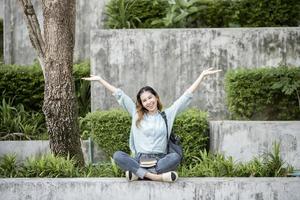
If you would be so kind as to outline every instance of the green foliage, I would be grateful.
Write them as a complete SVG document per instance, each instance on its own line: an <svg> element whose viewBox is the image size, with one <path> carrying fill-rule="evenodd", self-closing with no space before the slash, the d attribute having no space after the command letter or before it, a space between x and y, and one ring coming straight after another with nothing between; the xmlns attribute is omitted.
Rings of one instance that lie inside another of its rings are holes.
<svg viewBox="0 0 300 200"><path fill-rule="evenodd" d="M42 135L46 135L46 129L45 122L43 114L36 112L29 112L25 111L23 104L19 104L14 108L11 101L6 102L3 98L0 107L0 140L7 140L30 139L38 139L42 137Z"/></svg>
<svg viewBox="0 0 300 200"><path fill-rule="evenodd" d="M191 164L182 165L179 171L179 175L183 177L262 177L280 177L285 176L293 171L293 167L284 163L284 162L280 156L280 144L274 143L273 152L267 152L260 158L256 158L246 163L235 163L231 157L226 157L220 154L210 154L205 149L200 151L197 156L194 156L195 160ZM27 177L48 177L52 178L59 177L121 177L125 175L115 163L111 157L111 162L104 162L94 165L90 164L82 168L76 167L73 159L60 157L56 157L51 154L47 154L38 158L30 158L25 161L25 163L16 163L16 155L6 155L0 159L0 178Z"/></svg>
<svg viewBox="0 0 300 200"><path fill-rule="evenodd" d="M90 164L84 167L77 167L73 159L56 156L52 154L47 154L40 157L33 157L29 158L24 162L16 162L16 155L7 155L3 156L0 160L0 177L3 178L26 177L46 177L50 178L67 177L122 177L124 174L118 166L117 167L111 158L111 162L107 162L99 163L95 165Z"/></svg>
<svg viewBox="0 0 300 200"><path fill-rule="evenodd" d="M298 26L300 22L300 4L298 0L290 0L286 1L280 0L270 0L266 1L256 0L170 0L169 3L166 1L154 1L153 6L154 4L162 9L160 10L156 9L157 12L151 12L149 5L153 1L139 0L111 0L108 7L108 16L107 23L109 28L151 28L155 27L166 28L188 28L211 27L263 27L286 26ZM142 20L144 15L151 16L147 18L147 23Z"/></svg>
<svg viewBox="0 0 300 200"><path fill-rule="evenodd" d="M209 130L208 124L207 113L201 111L196 109L188 109L176 117L173 127L175 134L181 137L181 143L183 147L184 153L184 158L182 164L185 165L190 164L195 162L195 158L199 153L200 151L208 148L208 139L209 141L208 128Z"/></svg>
<svg viewBox="0 0 300 200"><path fill-rule="evenodd" d="M73 72L75 80L76 95L78 103L79 112L79 116L85 116L91 109L91 86L90 81L86 81L81 79L82 77L86 77L90 75L90 63L87 61L74 65L74 70Z"/></svg>
<svg viewBox="0 0 300 200"><path fill-rule="evenodd" d="M175 28L187 28L210 27L226 27L237 26L235 20L236 17L234 7L234 1L229 0L223 1L225 0L193 0L189 1L183 0L175 0L174 3L171 3L168 9L167 14L165 17L152 23L164 24L164 27Z"/></svg>
<svg viewBox="0 0 300 200"><path fill-rule="evenodd" d="M10 178L19 177L21 173L21 169L18 165L16 161L16 155L5 155L1 158L0 163L0 177L3 178Z"/></svg>
<svg viewBox="0 0 300 200"><path fill-rule="evenodd" d="M236 4L236 10L239 10L238 16L239 22L241 26L246 27L244 26L251 27L262 27L291 26L295 26L299 25L300 19L300 2L297 0L270 0L266 1L256 0L239 0Z"/></svg>
<svg viewBox="0 0 300 200"><path fill-rule="evenodd" d="M120 168L116 165L112 158L111 157L111 162L107 162L97 163L96 165L90 164L85 167L81 169L81 176L86 177L122 177L124 174Z"/></svg>
<svg viewBox="0 0 300 200"><path fill-rule="evenodd" d="M225 87L227 95L227 102L228 108L231 113L233 119L267 120L300 120L300 68L284 67L279 67L277 68L271 68L251 69L253 70L246 69L232 70L227 72L225 79Z"/></svg>
<svg viewBox="0 0 300 200"><path fill-rule="evenodd" d="M42 113L42 109L44 94L44 81L43 74L41 68L38 64L35 64L31 66L1 65L0 68L0 89L2 98L9 99L13 99L14 106L20 104L24 105L25 110L29 110L36 111ZM75 80L76 95L77 95L79 106L79 112L80 116L84 116L88 112L90 111L90 83L86 81L82 81L80 78L84 77L89 76L90 72L89 66L89 62L82 62L82 63L74 65L73 72Z"/></svg>
<svg viewBox="0 0 300 200"><path fill-rule="evenodd" d="M48 155L44 155L39 158L34 158L34 157L27 159L25 163L24 162L23 172L23 176L26 177L47 177L51 178L62 177L78 177L79 175L78 169L75 166L75 161L72 159L68 158L66 159L62 157L57 157L52 154L46 154Z"/></svg>
<svg viewBox="0 0 300 200"><path fill-rule="evenodd" d="M112 110L108 111L99 111L87 114L85 118L82 118L80 123L83 134L87 135L91 135L96 144L109 156L112 156L115 151L120 150L130 153L128 144L131 122L131 118L127 112L120 110ZM191 109L184 112L177 117L174 123L173 130L181 137L181 141L184 149L184 163L188 163L193 162L194 156L198 155L198 152L206 148L208 143L208 122L206 113L204 113L195 109Z"/></svg>
<svg viewBox="0 0 300 200"><path fill-rule="evenodd" d="M36 111L40 111L42 106L43 98L44 84L43 75L41 69L36 63L35 65L29 66L4 65L0 66L0 89L2 98L9 99L14 99L14 105L23 104L26 110L30 109Z"/></svg>
<svg viewBox="0 0 300 200"><path fill-rule="evenodd" d="M200 151L197 163L188 165L182 166L178 173L182 176L191 177L255 177L282 177L293 171L293 167L286 165L280 156L280 145L274 142L274 147L273 152L268 152L263 155L262 158L255 158L249 162L243 163L237 163L233 161L232 157L226 157L220 154L211 154L205 151Z"/></svg>
<svg viewBox="0 0 300 200"><path fill-rule="evenodd" d="M80 123L81 127L81 131L88 132L98 146L106 153L108 157L112 156L115 151L119 150L124 151L129 153L128 141L129 137L131 122L131 118L127 112L114 109L116 110L104 111L98 111L86 114L86 117L82 118Z"/></svg>
<svg viewBox="0 0 300 200"><path fill-rule="evenodd" d="M115 29L128 28L158 28L159 26L150 23L153 21L163 17L165 15L166 9L168 5L168 0L155 0L151 1L147 0L111 0L106 7L106 14L108 17L106 23L106 27Z"/></svg>

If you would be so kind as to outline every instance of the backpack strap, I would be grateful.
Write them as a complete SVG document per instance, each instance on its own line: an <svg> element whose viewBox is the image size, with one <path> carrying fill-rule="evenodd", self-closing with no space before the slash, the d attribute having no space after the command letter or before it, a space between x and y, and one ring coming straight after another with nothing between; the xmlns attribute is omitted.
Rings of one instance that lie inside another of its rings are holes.
<svg viewBox="0 0 300 200"><path fill-rule="evenodd" d="M167 151L169 148L169 139L168 134L169 136L168 130L168 126L167 119L165 111L161 112L160 113L163 118L164 119L167 131L166 138L167 136Z"/></svg>

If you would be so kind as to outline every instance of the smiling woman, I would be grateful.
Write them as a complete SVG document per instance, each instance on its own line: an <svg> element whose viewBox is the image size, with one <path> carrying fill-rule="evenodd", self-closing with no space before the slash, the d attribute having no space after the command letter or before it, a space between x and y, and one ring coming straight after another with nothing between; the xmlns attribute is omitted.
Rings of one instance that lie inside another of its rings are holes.
<svg viewBox="0 0 300 200"><path fill-rule="evenodd" d="M185 109L191 102L193 94L192 94L199 85L205 76L222 71L210 68L203 71L194 83L185 91L183 95L179 98L168 108L166 108L162 113L162 105L158 94L152 87L148 86L141 88L137 94L136 103L120 89L113 86L99 76L92 75L84 80L94 81L98 81L112 92L118 102L124 109L128 111L132 119L129 144L133 157L130 156L124 152L120 151L115 152L113 156L115 161L126 173L127 180L132 181L140 179L148 179L156 181L174 182L179 178L175 171L181 160L181 156L177 153L173 152L168 152L168 141L171 135L172 128L176 115Z"/></svg>

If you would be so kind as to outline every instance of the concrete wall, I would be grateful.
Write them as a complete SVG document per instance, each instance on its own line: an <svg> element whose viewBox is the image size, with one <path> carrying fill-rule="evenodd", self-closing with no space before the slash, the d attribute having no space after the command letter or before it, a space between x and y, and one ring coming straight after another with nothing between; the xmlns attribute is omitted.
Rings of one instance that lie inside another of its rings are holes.
<svg viewBox="0 0 300 200"><path fill-rule="evenodd" d="M4 16L4 0L0 0L0 18L2 18L3 20Z"/></svg>
<svg viewBox="0 0 300 200"><path fill-rule="evenodd" d="M154 87L160 95L164 105L168 106L184 92L196 79L203 70L212 67L221 69L224 71L207 79L195 93L192 105L205 110L209 110L211 117L215 119L224 119L227 112L225 104L224 75L228 69L235 69L239 67L249 68L253 68L265 66L276 66L283 64L300 66L300 28L236 28L228 29L222 28L220 29L165 29L113 30L93 30L91 36L91 57L92 73L101 75L114 85L123 89L130 97L135 98L137 92L142 86L149 85ZM117 103L113 98L110 93L97 83L92 85L92 110L101 109L108 109L112 107L117 107Z"/></svg>
<svg viewBox="0 0 300 200"><path fill-rule="evenodd" d="M272 151L274 142L280 143L281 149L281 155L283 160L295 167L296 169L300 169L300 121L210 121L210 152L219 152L232 157L236 160L241 161L248 161L261 154Z"/></svg>
<svg viewBox="0 0 300 200"><path fill-rule="evenodd" d="M140 181L129 183L124 179L114 178L85 178L49 179L45 178L23 179L0 179L0 199L11 200L20 199L43 200L80 200L84 199L93 200L106 200L110 199L117 200L122 200L126 199L135 200L184 200L226 200L300 200L300 194L299 190L300 186L300 178L181 178L175 183L164 183L148 181Z"/></svg>
<svg viewBox="0 0 300 200"><path fill-rule="evenodd" d="M5 63L10 64L20 64L24 65L28 64L32 64L36 57L36 53L33 49L28 36L28 31L25 23L22 9L18 0L4 0L4 59ZM104 17L103 10L105 3L109 0L92 0L88 1L82 0L77 0L76 27L75 42L76 42L75 46L74 61L76 62L85 59L89 59L90 44L89 40L90 36L90 28L99 28L103 27L103 19ZM38 16L39 22L43 29L42 10L42 6L41 1L37 0L31 0Z"/></svg>
<svg viewBox="0 0 300 200"><path fill-rule="evenodd" d="M49 142L48 140L33 140L29 141L0 141L0 157L4 156L6 154L16 154L17 161L18 160L24 160L28 157L35 156L40 156L47 153L50 153ZM88 140L84 140L81 144L83 153L84 155L85 162L87 163L91 162L92 159L94 163L95 162L99 162L107 159L105 156L104 152L96 146L94 145L92 149L90 149L90 144ZM93 158L90 157L93 156Z"/></svg>

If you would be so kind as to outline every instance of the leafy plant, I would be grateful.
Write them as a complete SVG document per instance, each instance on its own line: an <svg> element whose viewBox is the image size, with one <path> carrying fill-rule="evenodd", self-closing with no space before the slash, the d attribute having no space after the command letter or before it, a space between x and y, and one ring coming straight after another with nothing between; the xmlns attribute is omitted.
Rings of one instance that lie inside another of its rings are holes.
<svg viewBox="0 0 300 200"><path fill-rule="evenodd" d="M107 4L105 13L108 17L106 23L106 27L115 29L128 28L157 28L158 26L154 24L151 24L152 21L163 17L166 11L166 7L168 6L168 0L155 0L151 1L147 0L112 0Z"/></svg>
<svg viewBox="0 0 300 200"><path fill-rule="evenodd" d="M81 131L85 136L83 137L91 136L95 142L108 156L112 156L115 151L120 150L130 153L129 152L128 142L131 124L131 119L128 113L122 110L113 109L109 111L98 111L87 114L85 118L81 118L80 123ZM193 156L197 155L200 150L207 148L208 142L208 127L207 114L195 109L190 109L177 116L174 124L173 129L181 138L182 145L184 149L184 163L188 163L193 162Z"/></svg>
<svg viewBox="0 0 300 200"><path fill-rule="evenodd" d="M16 155L12 155L8 154L2 157L0 163L0 177L3 178L10 178L19 177L20 175L20 168L17 163L16 160Z"/></svg>
<svg viewBox="0 0 300 200"><path fill-rule="evenodd" d="M296 0L290 0L286 1L280 0L270 0L266 1L256 0L172 0L166 1L128 0L111 0L107 8L107 13L108 17L106 23L108 28L188 28L211 27L263 27L286 26L298 26L300 21L300 14L298 11L300 8L300 3Z"/></svg>
<svg viewBox="0 0 300 200"><path fill-rule="evenodd" d="M295 67L284 67L271 68L249 69L230 70L226 73L225 82L225 88L227 96L227 103L232 119L270 120L291 120L300 119L299 95L300 87L300 69Z"/></svg>
<svg viewBox="0 0 300 200"><path fill-rule="evenodd" d="M78 169L78 168L75 167L75 161L69 157L66 159L62 157L56 156L52 154L46 154L48 155L44 155L39 158L31 157L33 158L28 158L24 164L23 172L23 176L26 177L47 177L51 178L62 177L76 177L80 176Z"/></svg>
<svg viewBox="0 0 300 200"><path fill-rule="evenodd" d="M273 152L266 152L262 157L258 158L257 157L248 162L242 163L241 162L237 163L233 161L232 157L226 157L221 154L212 154L207 152L206 150L200 151L199 156L195 157L197 160L197 162L189 165L184 165L180 168L179 173L181 176L194 177L235 177L233 176L242 177L270 177L287 176L287 174L293 171L293 167L289 165L286 165L280 156L280 145L277 143L273 143Z"/></svg>
<svg viewBox="0 0 300 200"><path fill-rule="evenodd" d="M124 111L114 109L109 111L97 111L92 113L88 113L85 118L81 118L80 122L81 128L80 126L81 131L87 134L92 137L96 144L105 152L108 157L112 156L115 151L120 150L127 152L129 152L128 141L130 129L131 121L129 114Z"/></svg>
<svg viewBox="0 0 300 200"><path fill-rule="evenodd" d="M284 167L285 163L282 159L280 155L280 144L275 142L273 145L273 152L269 152L264 154L263 158L263 162L265 166L266 170L267 168L265 176L275 177L280 176L286 176L289 171L289 167L287 168Z"/></svg>
<svg viewBox="0 0 300 200"><path fill-rule="evenodd" d="M2 103L0 106L0 136L1 136L0 140L5 140L28 139L36 139L41 137L41 135L46 134L46 130L44 118L42 114L35 112L29 112L25 111L23 104L19 104L15 107L12 106L12 102L10 99L7 103L5 99L2 99Z"/></svg>
<svg viewBox="0 0 300 200"><path fill-rule="evenodd" d="M29 110L38 112L42 114L42 109L44 94L44 81L43 74L41 68L38 63L36 63L30 66L4 65L0 65L0 89L2 97L1 102L3 98L8 99L13 99L13 106L15 107L19 104L23 104L25 110ZM73 69L73 73L75 81L75 85L76 93L78 99L79 105L79 110L80 116L84 116L90 109L90 83L86 81L82 81L81 78L85 77L90 75L90 63L87 61L85 61L74 65Z"/></svg>

